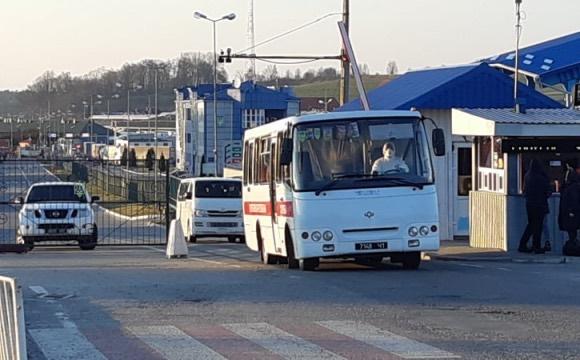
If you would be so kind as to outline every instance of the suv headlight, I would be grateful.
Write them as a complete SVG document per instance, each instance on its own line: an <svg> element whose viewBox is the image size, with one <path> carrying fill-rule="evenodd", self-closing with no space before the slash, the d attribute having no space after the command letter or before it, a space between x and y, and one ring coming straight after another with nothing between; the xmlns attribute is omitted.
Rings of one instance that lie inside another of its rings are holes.
<svg viewBox="0 0 580 360"><path fill-rule="evenodd" d="M208 216L208 212L205 210L201 210L197 209L199 210L195 210L195 217L206 217Z"/></svg>
<svg viewBox="0 0 580 360"><path fill-rule="evenodd" d="M411 237L416 237L419 233L419 232L418 228L413 226L408 229L408 235Z"/></svg>

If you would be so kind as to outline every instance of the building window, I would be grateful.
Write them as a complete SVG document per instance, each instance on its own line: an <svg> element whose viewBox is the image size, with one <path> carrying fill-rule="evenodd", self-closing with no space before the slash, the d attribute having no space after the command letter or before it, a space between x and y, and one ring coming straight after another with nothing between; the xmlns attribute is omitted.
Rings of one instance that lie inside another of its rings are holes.
<svg viewBox="0 0 580 360"><path fill-rule="evenodd" d="M457 154L458 158L457 162L458 180L458 196L468 196L470 191L471 191L472 185L471 179L472 175L472 159L471 148L458 148L458 152Z"/></svg>
<svg viewBox="0 0 580 360"><path fill-rule="evenodd" d="M265 109L246 109L243 113L243 118L242 120L243 128L246 129L252 128L263 125L265 122Z"/></svg>
<svg viewBox="0 0 580 360"><path fill-rule="evenodd" d="M187 143L191 143L191 133L187 133Z"/></svg>

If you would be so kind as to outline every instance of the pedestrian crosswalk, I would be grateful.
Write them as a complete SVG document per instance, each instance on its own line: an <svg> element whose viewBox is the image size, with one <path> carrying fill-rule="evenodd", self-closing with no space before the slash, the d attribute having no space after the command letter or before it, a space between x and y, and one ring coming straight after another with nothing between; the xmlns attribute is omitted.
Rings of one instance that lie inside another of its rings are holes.
<svg viewBox="0 0 580 360"><path fill-rule="evenodd" d="M123 329L122 334L129 339L140 342L153 359L178 360L231 360L262 359L315 360L377 359L456 359L461 357L436 347L394 333L365 322L332 320L294 324L270 324L265 322L210 325L189 324L181 325L163 325L129 326ZM64 328L38 329L30 329L29 334L43 354L46 360L67 359L109 360L118 357L119 349L115 349L115 345L123 340L118 338L119 333L103 331L95 345L91 344L91 337L95 334L84 336L76 326L65 326ZM147 355L141 354L139 358L148 359ZM112 337L110 341L102 340L108 336Z"/></svg>

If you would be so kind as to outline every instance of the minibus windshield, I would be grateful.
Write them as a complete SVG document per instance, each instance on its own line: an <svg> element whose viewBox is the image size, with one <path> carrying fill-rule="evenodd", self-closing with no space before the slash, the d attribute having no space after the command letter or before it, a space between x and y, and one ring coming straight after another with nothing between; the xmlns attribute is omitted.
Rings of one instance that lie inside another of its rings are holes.
<svg viewBox="0 0 580 360"><path fill-rule="evenodd" d="M195 187L195 197L200 198L241 198L242 195L241 190L241 183L234 181L197 181Z"/></svg>
<svg viewBox="0 0 580 360"><path fill-rule="evenodd" d="M296 191L314 191L336 189L402 186L415 184L419 186L433 183L433 174L429 149L424 127L420 119L416 118L367 118L363 119L347 119L301 124L297 125L294 130L293 176Z"/></svg>

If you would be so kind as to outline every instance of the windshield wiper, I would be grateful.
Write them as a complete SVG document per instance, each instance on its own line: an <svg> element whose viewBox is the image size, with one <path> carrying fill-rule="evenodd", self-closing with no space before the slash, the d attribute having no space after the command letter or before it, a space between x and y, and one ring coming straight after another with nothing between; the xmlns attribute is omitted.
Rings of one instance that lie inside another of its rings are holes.
<svg viewBox="0 0 580 360"><path fill-rule="evenodd" d="M333 179L329 181L329 182L325 184L315 192L315 195L318 196L323 192L333 187L339 180L349 178L364 178L373 176L375 175L364 173L346 173L342 174L334 174L332 175Z"/></svg>
<svg viewBox="0 0 580 360"><path fill-rule="evenodd" d="M414 182L402 177L397 177L381 175L377 175L370 178L358 180L361 181L370 181L381 180L392 181L399 185L416 187L422 190L425 184L424 183L420 183Z"/></svg>

